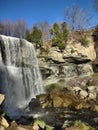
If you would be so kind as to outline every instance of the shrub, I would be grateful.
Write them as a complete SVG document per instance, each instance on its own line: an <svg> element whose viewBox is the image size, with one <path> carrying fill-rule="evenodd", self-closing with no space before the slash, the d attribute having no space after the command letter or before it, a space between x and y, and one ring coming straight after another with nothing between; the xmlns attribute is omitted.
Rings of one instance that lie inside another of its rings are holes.
<svg viewBox="0 0 98 130"><path fill-rule="evenodd" d="M83 36L81 40L81 44L85 47L88 47L89 45L89 40L88 40L86 35L84 36Z"/></svg>
<svg viewBox="0 0 98 130"><path fill-rule="evenodd" d="M60 48L58 49L62 50L60 51L64 50L67 42L68 35L68 31L66 23L63 23L59 25L60 24L54 23L53 27L50 31L50 32L52 39L52 46L56 46Z"/></svg>
<svg viewBox="0 0 98 130"><path fill-rule="evenodd" d="M98 40L98 24L95 28L94 32L93 33L93 38L96 43Z"/></svg>
<svg viewBox="0 0 98 130"><path fill-rule="evenodd" d="M58 44L58 46L60 50L64 50L65 48L65 44L66 43L62 42Z"/></svg>
<svg viewBox="0 0 98 130"><path fill-rule="evenodd" d="M52 83L54 84L47 85L46 88L47 91L50 92L55 89L59 90L61 87L58 83Z"/></svg>

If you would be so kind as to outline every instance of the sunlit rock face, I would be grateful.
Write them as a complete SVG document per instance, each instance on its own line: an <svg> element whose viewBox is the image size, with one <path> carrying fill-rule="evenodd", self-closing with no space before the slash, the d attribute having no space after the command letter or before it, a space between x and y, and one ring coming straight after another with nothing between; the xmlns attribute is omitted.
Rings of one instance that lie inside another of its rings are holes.
<svg viewBox="0 0 98 130"><path fill-rule="evenodd" d="M28 104L31 99L31 98L35 98L37 94L44 93L44 90L42 86L42 80L39 69L38 65L38 61L36 55L33 45L25 40L16 38L8 37L1 35L0 36L0 92L5 94L4 110L8 113L7 114L13 117L17 116L18 110L20 110L24 108Z"/></svg>
<svg viewBox="0 0 98 130"><path fill-rule="evenodd" d="M93 71L92 62L96 57L96 53L94 47L94 43L92 37L88 37L89 41L89 45L88 47L84 47L79 41L77 43L74 38L68 41L68 45L66 45L66 48L62 51L57 47L52 47L49 49L49 53L48 53L46 61L40 58L40 68L41 68L44 79L44 85L53 84L51 83L56 83L63 79L64 81L65 79L65 84L73 83L71 84L73 85L77 85L81 84L81 80L80 82L79 79L80 77L80 80L84 79L88 81L90 77L94 72ZM76 79L77 77L77 81L74 83L71 82L76 80ZM86 85L85 83L84 87Z"/></svg>

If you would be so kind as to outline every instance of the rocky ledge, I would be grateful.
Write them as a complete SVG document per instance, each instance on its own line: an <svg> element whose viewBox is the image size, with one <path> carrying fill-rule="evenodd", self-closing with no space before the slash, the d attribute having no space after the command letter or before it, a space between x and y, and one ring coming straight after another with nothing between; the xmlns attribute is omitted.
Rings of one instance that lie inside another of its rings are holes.
<svg viewBox="0 0 98 130"><path fill-rule="evenodd" d="M87 83L89 79L93 75L92 60L93 62L96 57L96 52L95 52L93 39L91 37L87 37L89 38L89 46L87 47L82 46L81 43L74 42L72 38L69 42L68 40L68 45L66 45L66 48L62 51L57 47L52 47L49 49L47 54L43 53L39 56L39 65L42 73L43 81L43 85L45 86L50 84L59 82L61 80L65 81L65 84L69 83L71 78L71 81L74 81L73 78L77 78L78 76L78 81L84 78L85 80L87 79ZM86 79L83 77L88 77ZM73 85L75 84L73 83L72 83Z"/></svg>

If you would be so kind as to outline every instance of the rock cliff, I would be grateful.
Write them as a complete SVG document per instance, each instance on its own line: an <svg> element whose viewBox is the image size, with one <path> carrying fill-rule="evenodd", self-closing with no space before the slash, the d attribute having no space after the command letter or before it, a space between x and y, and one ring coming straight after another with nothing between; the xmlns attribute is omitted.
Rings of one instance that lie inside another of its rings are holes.
<svg viewBox="0 0 98 130"><path fill-rule="evenodd" d="M62 81L63 81L63 85L69 85L81 84L81 80L82 81L86 82L84 83L84 87L88 82L90 78L93 73L92 62L96 57L96 53L94 48L94 44L93 40L91 36L88 36L89 44L89 46L87 47L82 46L80 42L79 41L75 41L75 39L71 38L70 39L65 49L62 51L59 50L58 47L51 47L49 50L48 55L47 53L47 57L45 60L44 56L40 58L39 62L43 77L45 86L50 84L55 83ZM85 79L86 81L83 80Z"/></svg>

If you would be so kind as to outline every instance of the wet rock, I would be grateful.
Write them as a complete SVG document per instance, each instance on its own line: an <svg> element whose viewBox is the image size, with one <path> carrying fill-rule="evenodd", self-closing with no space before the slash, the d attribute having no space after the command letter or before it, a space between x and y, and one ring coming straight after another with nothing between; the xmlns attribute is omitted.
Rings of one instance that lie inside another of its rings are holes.
<svg viewBox="0 0 98 130"><path fill-rule="evenodd" d="M80 93L81 98L85 98L89 95L88 94L85 90L81 90Z"/></svg>
<svg viewBox="0 0 98 130"><path fill-rule="evenodd" d="M93 110L98 112L98 105L93 105L92 107L92 111Z"/></svg>
<svg viewBox="0 0 98 130"><path fill-rule="evenodd" d="M64 94L66 95L61 95L61 96L63 100L63 107L68 107L73 105L74 103L75 105L75 97L72 95Z"/></svg>
<svg viewBox="0 0 98 130"><path fill-rule="evenodd" d="M64 123L62 127L63 128L69 127L70 126L72 122L67 120L65 121L64 122Z"/></svg>
<svg viewBox="0 0 98 130"><path fill-rule="evenodd" d="M34 123L32 128L34 129L32 130L39 130L40 129L37 123Z"/></svg>
<svg viewBox="0 0 98 130"><path fill-rule="evenodd" d="M4 127L2 126L0 126L0 130L4 130Z"/></svg>
<svg viewBox="0 0 98 130"><path fill-rule="evenodd" d="M63 130L83 130L83 129L75 126L72 126L70 127Z"/></svg>
<svg viewBox="0 0 98 130"><path fill-rule="evenodd" d="M98 93L98 86L88 86L88 91L92 93L94 92L95 94L95 92Z"/></svg>
<svg viewBox="0 0 98 130"><path fill-rule="evenodd" d="M9 127L9 124L7 120L3 117L2 116L0 123L0 124L6 128Z"/></svg>
<svg viewBox="0 0 98 130"><path fill-rule="evenodd" d="M63 102L62 98L56 95L54 95L52 99L53 101L53 107L61 107L63 103Z"/></svg>
<svg viewBox="0 0 98 130"><path fill-rule="evenodd" d="M34 124L37 124L40 128L44 129L46 125L46 123L42 120L35 120Z"/></svg>
<svg viewBox="0 0 98 130"><path fill-rule="evenodd" d="M72 89L75 93L75 94L79 96L79 95L82 90L80 87L73 87Z"/></svg>
<svg viewBox="0 0 98 130"><path fill-rule="evenodd" d="M10 124L10 126L6 129L9 130L17 130L18 124L14 121L13 120Z"/></svg>
<svg viewBox="0 0 98 130"><path fill-rule="evenodd" d="M90 108L90 104L89 104L85 102L80 102L80 103L75 106L75 107L77 110L85 108L87 109Z"/></svg>
<svg viewBox="0 0 98 130"><path fill-rule="evenodd" d="M29 130L22 127L18 126L17 129L18 130Z"/></svg>
<svg viewBox="0 0 98 130"><path fill-rule="evenodd" d="M95 129L86 123L81 121L82 120L76 120L74 123L74 125L68 128L64 129L65 130L95 130Z"/></svg>
<svg viewBox="0 0 98 130"><path fill-rule="evenodd" d="M29 105L29 107L31 110L36 108L39 107L40 107L40 103L38 99L33 98L30 102Z"/></svg>
<svg viewBox="0 0 98 130"><path fill-rule="evenodd" d="M95 102L96 98L96 95L98 95L94 92L95 93L89 93L88 98L88 100L94 100Z"/></svg>
<svg viewBox="0 0 98 130"><path fill-rule="evenodd" d="M37 95L36 97L40 103L41 104L45 102L49 99L49 95L47 94L39 94L41 95Z"/></svg>
<svg viewBox="0 0 98 130"><path fill-rule="evenodd" d="M0 105L1 105L5 98L5 95L1 94L0 94Z"/></svg>

